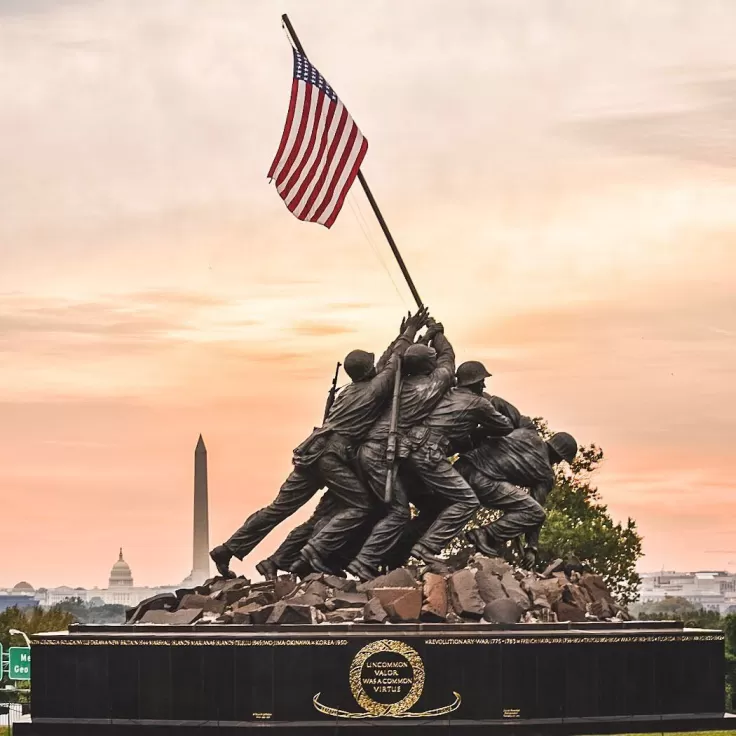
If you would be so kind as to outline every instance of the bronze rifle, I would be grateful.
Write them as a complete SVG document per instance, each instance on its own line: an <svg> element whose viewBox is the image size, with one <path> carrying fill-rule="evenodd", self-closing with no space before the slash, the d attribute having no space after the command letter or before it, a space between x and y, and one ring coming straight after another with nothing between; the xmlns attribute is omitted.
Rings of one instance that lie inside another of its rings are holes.
<svg viewBox="0 0 736 736"><path fill-rule="evenodd" d="M327 398L323 420L323 422L326 421L335 400L337 389L337 382L340 368L342 364L338 361L336 365L335 374Z"/></svg>
<svg viewBox="0 0 736 736"><path fill-rule="evenodd" d="M384 500L387 505L391 502L393 495L393 488L395 481L397 470L397 453L399 409L401 386L401 356L396 355L397 363L398 363L395 378L392 400L389 430L386 455L387 467L387 472L384 495Z"/></svg>

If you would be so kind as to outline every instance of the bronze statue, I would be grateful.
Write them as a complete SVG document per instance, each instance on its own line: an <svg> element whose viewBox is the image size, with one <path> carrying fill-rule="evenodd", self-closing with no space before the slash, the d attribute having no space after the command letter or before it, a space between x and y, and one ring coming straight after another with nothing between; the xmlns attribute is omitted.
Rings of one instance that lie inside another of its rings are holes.
<svg viewBox="0 0 736 736"><path fill-rule="evenodd" d="M306 503L324 485L343 502L343 507L299 552L316 571L330 570L323 560L340 549L352 531L363 524L373 509L374 501L358 477L352 464L354 450L379 416L393 387L394 375L398 367L398 358L413 342L417 332L427 321L427 309L421 309L402 325L404 331L392 343L378 364L374 366L374 354L355 349L345 358L344 366L352 382L339 392L326 420L293 452L294 469L282 486L275 500L268 506L253 513L226 542L214 548L210 554L220 574L226 577L233 576L228 566L233 556L242 560L272 529Z"/></svg>
<svg viewBox="0 0 736 736"><path fill-rule="evenodd" d="M422 328L428 319L427 310L423 308L402 324L403 332L390 347L390 354L379 372L373 368L371 355L369 375L363 375L368 363L364 359L353 368L349 354L345 360L345 368L354 382L340 391L330 412L326 423L333 443L338 449L344 467L349 467L353 477L358 478L353 465L356 449L381 413L393 389L395 376L400 364L400 356L412 346L418 330ZM362 482L358 484L360 495L339 487L334 476L327 479L328 490L342 502L341 507L328 521L317 530L300 552L300 556L317 572L334 572L326 561L332 556L337 555L369 519L375 506L375 500Z"/></svg>
<svg viewBox="0 0 736 736"><path fill-rule="evenodd" d="M422 309L402 321L400 333L374 366L374 354L354 349L343 361L352 383L337 390L338 364L325 409L325 420L293 453L293 470L270 505L252 514L228 541L210 552L220 574L231 578L229 563L233 556L242 560L269 532L323 488L327 488L310 519L293 529L271 556L255 565L259 573L271 580L281 569L303 576L313 571L344 575L344 569L365 581L414 557L430 565L442 564L441 552L462 530L481 505L505 511L494 523L466 532L466 537L481 553L501 555L508 540L526 537L523 563L530 568L535 562L545 500L554 483L554 465L564 459L571 462L578 450L574 439L566 433L556 434L545 444L530 419L502 398L484 393L486 377L491 376L482 363L470 360L455 369L455 353L441 326ZM416 333L426 324L428 332L415 344ZM418 512L410 519L410 502ZM449 457L461 453L454 466Z"/></svg>
<svg viewBox="0 0 736 736"><path fill-rule="evenodd" d="M409 501L414 508L413 516L404 527L400 537L393 547L382 556L380 563L381 571L387 571L404 566L409 563L412 548L430 528L441 512L449 503L445 498L427 490L420 478L405 464L400 470L401 479L406 489Z"/></svg>
<svg viewBox="0 0 736 736"><path fill-rule="evenodd" d="M400 437L400 454L406 454L405 443L409 441L413 428L425 419L451 386L454 378L455 358L453 348L445 336L443 325L429 319L427 333L421 341L407 349L403 357L403 378L400 390L398 417L398 433ZM356 558L347 566L347 570L363 581L376 576L381 560L399 539L410 517L409 500L400 471L394 484L392 497L383 517L377 523ZM391 422L390 407L370 430L358 453L358 459L367 483L377 498L383 498L390 469L386 454Z"/></svg>
<svg viewBox="0 0 736 736"><path fill-rule="evenodd" d="M480 361L468 361L457 368L456 386L443 396L423 423L410 432L410 452L405 462L421 481L427 491L445 500L446 504L426 531L411 549L411 555L427 563L440 562L438 555L474 515L479 507L479 502L471 486L448 460L452 444L464 441L478 427L488 436L500 437L513 431L511 422L497 410L483 393L488 372Z"/></svg>
<svg viewBox="0 0 736 736"><path fill-rule="evenodd" d="M274 579L279 571L290 572L302 577L314 570L300 553L309 540L328 523L331 518L341 509L341 502L335 495L330 493L328 489L322 496L313 513L307 520L292 530L274 553L256 565L256 570L267 579ZM344 576L344 571L348 563L358 552L380 515L377 509L367 518L363 526L353 531L343 548L330 556L325 562L334 575Z"/></svg>
<svg viewBox="0 0 736 736"><path fill-rule="evenodd" d="M523 564L529 569L534 565L537 557L539 533L546 516L543 508L548 494L555 484L554 465L564 460L571 462L577 454L577 443L568 433L556 433L546 443L534 428L522 425L503 438L485 438L478 448L462 455L454 466L471 486L484 507L503 510L503 515L492 523L466 532L466 537L481 553L500 556L508 540L526 535Z"/></svg>
<svg viewBox="0 0 736 736"><path fill-rule="evenodd" d="M450 502L445 498L429 492L406 464L402 469L402 479L408 490L409 499L415 510L414 515L404 529L399 541L383 560L381 565L385 569L391 569L405 565L409 560L412 548L429 529L441 512ZM533 420L523 415L513 405L501 398L483 393L484 397L490 401L495 409L509 420L513 428L526 427L534 428ZM469 451L486 438L484 430L476 426L469 437L465 436L453 439L447 452L451 456Z"/></svg>
<svg viewBox="0 0 736 736"><path fill-rule="evenodd" d="M323 494L309 519L291 530L285 539L271 555L257 564L255 569L267 580L276 578L278 571L302 573L306 574L311 571L310 566L304 562L300 555L301 550L317 530L321 528L339 508L338 498L328 491Z"/></svg>

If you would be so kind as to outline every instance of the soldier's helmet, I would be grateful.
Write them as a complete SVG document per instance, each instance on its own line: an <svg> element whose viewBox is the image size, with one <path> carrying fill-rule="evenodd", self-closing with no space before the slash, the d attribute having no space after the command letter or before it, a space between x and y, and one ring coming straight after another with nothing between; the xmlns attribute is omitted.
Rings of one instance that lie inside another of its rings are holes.
<svg viewBox="0 0 736 736"><path fill-rule="evenodd" d="M548 445L563 459L569 463L573 461L577 454L578 448L576 440L569 434L565 432L560 432L553 435L548 441Z"/></svg>
<svg viewBox="0 0 736 736"><path fill-rule="evenodd" d="M436 367L436 351L432 348L423 344L413 344L406 349L403 358L403 372L408 375L427 373L431 372Z"/></svg>
<svg viewBox="0 0 736 736"><path fill-rule="evenodd" d="M354 381L359 381L368 376L374 367L374 361L375 357L373 353L358 349L352 351L345 357L344 364L344 368L349 377Z"/></svg>
<svg viewBox="0 0 736 736"><path fill-rule="evenodd" d="M456 375L456 385L459 387L469 386L479 382L491 375L480 361L468 361L463 363L457 368Z"/></svg>

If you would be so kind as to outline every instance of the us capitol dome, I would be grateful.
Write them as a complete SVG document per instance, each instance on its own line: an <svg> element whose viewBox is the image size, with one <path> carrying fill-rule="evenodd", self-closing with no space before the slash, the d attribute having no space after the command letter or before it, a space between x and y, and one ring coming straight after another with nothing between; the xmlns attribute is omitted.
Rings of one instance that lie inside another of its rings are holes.
<svg viewBox="0 0 736 736"><path fill-rule="evenodd" d="M128 564L123 558L123 551L120 547L119 557L112 567L108 583L109 589L122 587L133 588L133 579L131 570Z"/></svg>
<svg viewBox="0 0 736 736"><path fill-rule="evenodd" d="M118 558L111 567L107 588L73 588L65 586L43 590L43 594L37 591L36 599L44 606L50 606L66 600L78 598L95 606L100 605L123 605L128 607L135 606L143 600L159 593L172 592L181 585L155 587L135 587L132 573L130 567L123 557L123 549L120 547Z"/></svg>

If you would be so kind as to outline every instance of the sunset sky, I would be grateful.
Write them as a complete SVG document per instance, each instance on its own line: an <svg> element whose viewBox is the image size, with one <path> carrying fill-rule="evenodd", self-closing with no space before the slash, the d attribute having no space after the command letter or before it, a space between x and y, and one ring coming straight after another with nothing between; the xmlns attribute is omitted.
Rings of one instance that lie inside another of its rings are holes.
<svg viewBox="0 0 736 736"><path fill-rule="evenodd" d="M335 362L353 347L382 351L412 300L362 192L356 185L332 231L293 219L265 177L281 136L291 82L291 55L279 13L288 12L312 61L334 86L370 143L363 169L426 303L443 323L460 360L482 359L494 375L488 387L523 410L604 449L607 460L595 479L615 519L635 518L645 541L640 569L736 569L736 95L736 4L730 1L478 0L342 2L241 0L0 0L0 588L27 579L33 586L104 586L121 545L138 585L177 583L191 570L193 448L201 431L209 451L211 543L222 542L249 513L271 500L290 468L291 450L319 423ZM292 526L284 523L236 570L248 574Z"/></svg>

